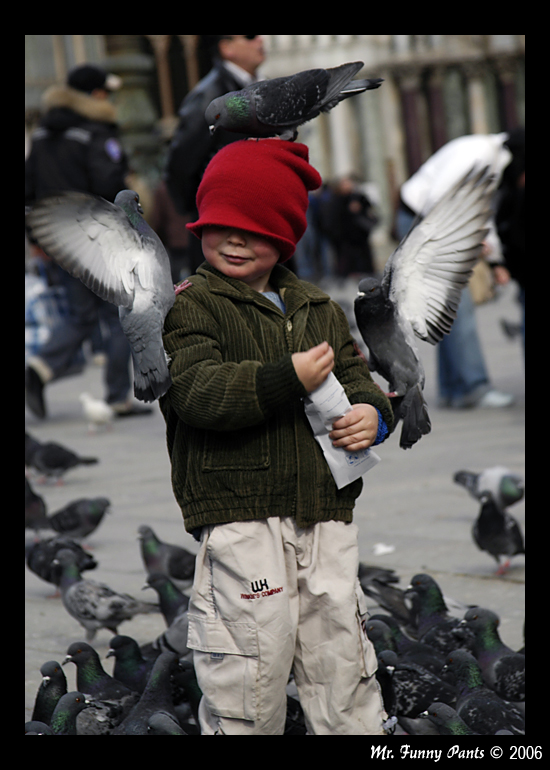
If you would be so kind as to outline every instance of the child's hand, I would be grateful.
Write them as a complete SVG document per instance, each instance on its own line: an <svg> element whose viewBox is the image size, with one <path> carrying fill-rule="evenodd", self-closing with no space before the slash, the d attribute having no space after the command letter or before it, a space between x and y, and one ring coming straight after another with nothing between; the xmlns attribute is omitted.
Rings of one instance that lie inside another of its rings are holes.
<svg viewBox="0 0 550 770"><path fill-rule="evenodd" d="M348 451L357 451L368 448L376 439L378 428L378 412L374 407L368 404L354 404L349 412L334 422L332 431L329 435L334 447L344 447Z"/></svg>
<svg viewBox="0 0 550 770"><path fill-rule="evenodd" d="M292 361L299 380L301 381L308 393L310 393L319 387L324 381L333 368L334 364L334 351L327 342L324 342L308 351L292 354Z"/></svg>

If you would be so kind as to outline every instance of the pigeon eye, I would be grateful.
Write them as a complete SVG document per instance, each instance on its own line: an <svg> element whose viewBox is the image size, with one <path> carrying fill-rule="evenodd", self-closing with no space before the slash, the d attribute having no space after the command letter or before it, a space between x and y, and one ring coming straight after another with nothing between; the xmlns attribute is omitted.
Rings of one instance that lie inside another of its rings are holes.
<svg viewBox="0 0 550 770"><path fill-rule="evenodd" d="M221 113L219 113L215 116L215 120L219 120L221 116Z"/></svg>

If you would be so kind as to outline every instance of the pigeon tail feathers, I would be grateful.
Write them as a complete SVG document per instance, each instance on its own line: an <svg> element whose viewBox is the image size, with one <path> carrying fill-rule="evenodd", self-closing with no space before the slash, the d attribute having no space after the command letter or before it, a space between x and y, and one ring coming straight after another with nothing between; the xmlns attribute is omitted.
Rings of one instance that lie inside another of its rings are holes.
<svg viewBox="0 0 550 770"><path fill-rule="evenodd" d="M403 421L400 442L400 447L404 449L411 448L423 435L427 435L431 430L431 424L426 403L423 396L422 390L418 384L408 390L399 408L399 415Z"/></svg>

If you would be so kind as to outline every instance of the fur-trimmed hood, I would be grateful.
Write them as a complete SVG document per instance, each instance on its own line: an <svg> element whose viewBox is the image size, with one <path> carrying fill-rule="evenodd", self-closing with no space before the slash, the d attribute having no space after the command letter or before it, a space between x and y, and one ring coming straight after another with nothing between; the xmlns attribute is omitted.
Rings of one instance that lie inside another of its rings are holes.
<svg viewBox="0 0 550 770"><path fill-rule="evenodd" d="M73 88L55 85L46 90L42 97L42 105L46 113L42 124L52 128L57 127L62 128L59 124L59 118L63 122L69 118L67 111L71 111L84 119L112 124L116 122L116 107L107 100L97 99ZM62 119L65 112L65 120Z"/></svg>

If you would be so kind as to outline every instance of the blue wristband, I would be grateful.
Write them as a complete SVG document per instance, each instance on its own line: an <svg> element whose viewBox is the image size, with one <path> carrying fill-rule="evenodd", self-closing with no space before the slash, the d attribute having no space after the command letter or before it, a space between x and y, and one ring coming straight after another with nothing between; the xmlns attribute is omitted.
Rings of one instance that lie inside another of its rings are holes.
<svg viewBox="0 0 550 770"><path fill-rule="evenodd" d="M373 443L373 445L377 445L383 442L387 436L389 432L388 428L384 420L380 411L376 409L378 416L378 427L376 439Z"/></svg>

